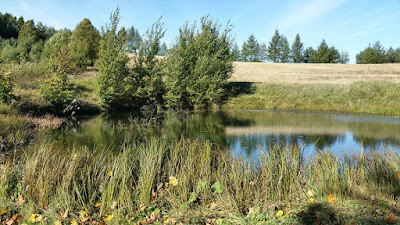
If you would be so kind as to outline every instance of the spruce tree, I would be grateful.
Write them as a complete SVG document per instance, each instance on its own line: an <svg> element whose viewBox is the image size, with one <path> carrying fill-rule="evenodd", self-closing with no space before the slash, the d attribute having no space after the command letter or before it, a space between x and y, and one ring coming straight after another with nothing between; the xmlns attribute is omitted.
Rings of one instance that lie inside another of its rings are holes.
<svg viewBox="0 0 400 225"><path fill-rule="evenodd" d="M289 44L286 37L282 35L280 41L280 45L281 53L280 62L283 63L288 63L290 59L290 49Z"/></svg>
<svg viewBox="0 0 400 225"><path fill-rule="evenodd" d="M261 61L259 56L260 52L260 46L258 42L253 34L251 34L246 42L243 43L242 48L242 53L243 61L248 62L257 62Z"/></svg>
<svg viewBox="0 0 400 225"><path fill-rule="evenodd" d="M237 44L235 43L233 46L231 51L233 58L234 61L241 61L241 53Z"/></svg>
<svg viewBox="0 0 400 225"><path fill-rule="evenodd" d="M291 52L291 57L294 63L300 63L304 62L304 49L303 44L301 41L300 36L301 35L297 34L295 40L292 45Z"/></svg>
<svg viewBox="0 0 400 225"><path fill-rule="evenodd" d="M268 57L272 62L276 63L280 62L281 58L281 46L282 42L281 41L281 37L278 30L275 30L275 34L274 35L269 43L267 51L268 53Z"/></svg>

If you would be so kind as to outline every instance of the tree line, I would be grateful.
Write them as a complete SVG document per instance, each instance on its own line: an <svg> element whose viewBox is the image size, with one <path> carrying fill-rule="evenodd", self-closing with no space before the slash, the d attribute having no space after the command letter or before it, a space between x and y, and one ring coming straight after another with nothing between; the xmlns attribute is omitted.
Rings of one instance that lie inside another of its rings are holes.
<svg viewBox="0 0 400 225"><path fill-rule="evenodd" d="M294 42L290 45L285 35L281 34L276 29L275 32L268 44L258 42L255 36L252 33L243 44L241 50L239 48L236 44L233 47L232 51L235 56L235 61L254 62L262 62L269 61L275 63L349 63L349 54L345 51L340 52L333 46L329 47L325 40L322 40L317 49L313 49L312 47L305 48L298 33L296 36Z"/></svg>
<svg viewBox="0 0 400 225"><path fill-rule="evenodd" d="M46 71L41 78L40 94L44 100L56 107L62 108L69 104L76 96L74 88L69 82L68 75L80 73L89 66L93 67L98 71L97 80L98 94L104 109L111 110L138 108L145 106L179 109L186 108L202 108L219 105L226 97L227 82L233 70L233 61L259 62L268 61L276 63L346 63L350 60L347 52L340 52L323 39L317 49L305 48L298 34L290 46L286 37L277 30L268 44L259 43L254 35L250 35L240 50L231 35L232 24L223 27L208 16L202 17L198 23L191 24L186 23L180 28L175 42L169 47L161 41L166 31L161 19L155 23L142 35L132 26L128 28L118 26L119 20L119 8L110 16L110 21L99 30L94 27L89 19L83 19L73 30L65 29L58 30L30 20L26 21L21 17L17 18L8 13L0 15L0 64L13 63L22 64L27 62L45 64ZM390 48L386 51L378 42L357 54L357 63L376 63L399 62L399 49ZM12 99L12 85L9 72L0 70L0 100L6 102ZM127 53L136 53L134 57L129 57ZM128 66L129 60L133 60L133 65ZM158 57L165 54L169 57Z"/></svg>
<svg viewBox="0 0 400 225"><path fill-rule="evenodd" d="M0 63L40 63L46 65L46 71L41 78L41 84L40 93L43 99L55 107L61 109L68 105L76 96L75 91L69 80L70 75L79 73L89 66L93 66L97 71L97 86L99 98L104 109L109 110L132 109L146 106L177 109L188 108L202 108L220 104L226 96L225 90L227 81L233 70L233 59L231 51L232 39L230 34L231 30L231 24L224 28L208 16L202 17L199 23L190 24L186 23L179 30L179 35L169 50L166 44L161 42L165 32L161 19L155 23L142 35L134 28L119 28L119 8L110 16L110 22L106 24L99 31L94 27L89 19L85 19L76 26L74 30L62 29L57 31L52 28L46 28L54 32L40 42L38 35L38 27L33 20L23 22L21 26L14 26L3 33L13 34L1 39ZM0 81L1 101L9 102L12 89L8 73L0 70ZM41 42L36 51L38 57L30 57L33 53L33 46ZM14 21L20 20L6 13L7 21ZM137 53L133 58L126 53ZM168 54L167 58L158 56ZM133 65L127 66L131 59Z"/></svg>

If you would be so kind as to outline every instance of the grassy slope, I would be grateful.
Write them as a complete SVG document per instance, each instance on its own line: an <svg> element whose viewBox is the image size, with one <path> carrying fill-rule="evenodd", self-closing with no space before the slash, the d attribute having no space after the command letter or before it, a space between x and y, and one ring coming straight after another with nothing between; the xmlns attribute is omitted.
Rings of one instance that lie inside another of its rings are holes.
<svg viewBox="0 0 400 225"><path fill-rule="evenodd" d="M324 65L312 64L308 65L302 64L280 64L236 63L236 71L230 80L239 82L258 82L253 84L246 94L240 94L229 99L223 108L230 109L237 109L241 108L248 109L279 109L329 111L368 113L392 115L400 115L400 91L400 83L400 70L398 65Z"/></svg>

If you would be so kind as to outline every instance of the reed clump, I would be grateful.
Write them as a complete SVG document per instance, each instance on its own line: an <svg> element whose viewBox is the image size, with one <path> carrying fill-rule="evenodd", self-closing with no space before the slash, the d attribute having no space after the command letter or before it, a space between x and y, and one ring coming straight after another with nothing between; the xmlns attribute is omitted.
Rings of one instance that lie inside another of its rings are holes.
<svg viewBox="0 0 400 225"><path fill-rule="evenodd" d="M1 218L11 213L19 215L22 222L37 218L69 224L74 221L86 222L91 221L115 224L140 223L232 224L275 223L286 220L295 223L304 221L304 208L314 204L329 204L322 209L351 201L361 201L384 207L382 217L398 213L395 203L400 193L400 159L398 154L390 150L338 156L331 152L319 152L305 159L299 146L284 147L276 145L263 152L256 162L250 162L214 145L207 141L184 139L172 142L154 138L135 144L125 144L119 152L104 148L94 148L82 147L65 150L48 143L38 145L3 162L0 168L0 209L6 209ZM337 219L345 216L337 215Z"/></svg>

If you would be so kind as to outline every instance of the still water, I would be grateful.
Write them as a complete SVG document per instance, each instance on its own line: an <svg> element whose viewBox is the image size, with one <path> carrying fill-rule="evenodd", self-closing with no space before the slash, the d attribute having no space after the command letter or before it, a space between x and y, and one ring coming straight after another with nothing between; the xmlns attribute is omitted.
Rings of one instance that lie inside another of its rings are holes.
<svg viewBox="0 0 400 225"><path fill-rule="evenodd" d="M302 146L305 154L312 154L318 151L332 151L339 154L351 152L358 152L363 148L366 152L370 149L380 149L389 147L398 151L400 147L400 118L390 117L366 116L343 114L332 114L245 110L237 111L185 113L168 113L157 117L146 115L138 119L133 115L128 114L112 115L99 115L95 117L68 122L58 130L45 134L43 139L52 141L57 145L68 148L81 146L113 148L118 149L124 143L148 137L161 137L167 140L176 140L182 137L197 138L203 140L209 140L225 148L229 148L234 154L239 154L252 160L256 159L261 149L266 150L275 143L283 146L296 145Z"/></svg>

